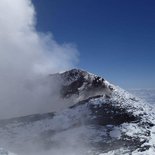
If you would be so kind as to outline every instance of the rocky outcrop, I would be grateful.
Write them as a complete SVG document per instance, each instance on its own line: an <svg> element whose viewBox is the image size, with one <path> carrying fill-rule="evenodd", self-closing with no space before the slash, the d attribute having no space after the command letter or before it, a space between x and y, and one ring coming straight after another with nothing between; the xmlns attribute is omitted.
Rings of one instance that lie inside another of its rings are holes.
<svg viewBox="0 0 155 155"><path fill-rule="evenodd" d="M103 79L103 78L93 74L87 72L83 70L77 69L72 69L72 70L61 73L50 75L52 79L56 82L62 83L61 84L61 86L60 93L63 98L69 98L73 96L77 98L79 98L79 100L84 100L94 96L101 95L105 94L107 97L110 96L111 92L113 91L113 87L109 84L107 84L107 81Z"/></svg>

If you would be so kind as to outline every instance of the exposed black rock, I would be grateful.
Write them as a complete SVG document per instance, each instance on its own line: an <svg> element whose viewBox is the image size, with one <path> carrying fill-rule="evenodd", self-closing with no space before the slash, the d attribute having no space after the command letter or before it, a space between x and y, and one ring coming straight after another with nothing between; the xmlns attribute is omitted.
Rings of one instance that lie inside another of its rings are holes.
<svg viewBox="0 0 155 155"><path fill-rule="evenodd" d="M86 99L93 96L99 95L105 92L107 95L108 97L110 94L112 90L113 92L113 88L109 85L109 86L106 85L106 81L102 78L98 76L94 75L82 70L76 69L71 70L60 74L49 75L56 81L58 81L62 84L61 85L60 93L63 98L69 98L73 95L82 96L83 94L83 99Z"/></svg>

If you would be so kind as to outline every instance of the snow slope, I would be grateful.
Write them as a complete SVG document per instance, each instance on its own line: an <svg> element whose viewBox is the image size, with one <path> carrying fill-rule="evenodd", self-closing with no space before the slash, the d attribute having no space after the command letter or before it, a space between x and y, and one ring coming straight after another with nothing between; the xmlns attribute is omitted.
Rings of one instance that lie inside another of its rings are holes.
<svg viewBox="0 0 155 155"><path fill-rule="evenodd" d="M124 90L109 83L105 79L82 70L74 69L66 72L50 75L50 78L60 81L61 87L60 96L64 99L64 103L66 104L65 100L70 100L73 104L58 112L45 114L34 114L34 115L0 121L0 146L21 155L35 154L40 155L46 155L50 154L59 155L110 155L118 155L122 154L129 155L149 155L155 153L155 115L153 107L130 94Z"/></svg>

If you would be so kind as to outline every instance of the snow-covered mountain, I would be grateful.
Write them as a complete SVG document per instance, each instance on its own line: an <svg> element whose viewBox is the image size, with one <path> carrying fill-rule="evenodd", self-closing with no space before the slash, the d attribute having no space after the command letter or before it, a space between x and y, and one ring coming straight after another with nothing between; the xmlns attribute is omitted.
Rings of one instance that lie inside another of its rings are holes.
<svg viewBox="0 0 155 155"><path fill-rule="evenodd" d="M30 154L35 155L86 155L118 155L122 154L129 155L152 155L155 150L155 115L153 107L145 103L139 99L120 88L111 84L104 79L100 77L82 70L74 69L66 72L54 74L49 76L49 80L55 81L60 83L60 95L66 105L67 108L55 113L37 114L0 121L0 146L18 154L19 155L26 155ZM72 104L68 104L67 99Z"/></svg>

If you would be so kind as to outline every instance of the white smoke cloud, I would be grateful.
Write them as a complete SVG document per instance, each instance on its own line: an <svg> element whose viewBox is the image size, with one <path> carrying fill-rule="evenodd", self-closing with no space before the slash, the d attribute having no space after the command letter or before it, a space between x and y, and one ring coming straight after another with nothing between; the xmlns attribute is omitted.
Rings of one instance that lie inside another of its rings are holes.
<svg viewBox="0 0 155 155"><path fill-rule="evenodd" d="M73 67L78 60L77 58L78 52L75 46L71 44L65 44L61 45L55 41L51 34L38 33L35 28L36 24L36 13L33 5L30 0L0 0L0 118L8 117L12 117L22 115L39 112L43 109L45 113L48 107L49 108L46 104L42 103L51 100L48 98L50 94L49 91L52 88L46 87L45 88L42 84L38 84L38 79L47 74L69 69ZM47 106L47 108L44 107Z"/></svg>

